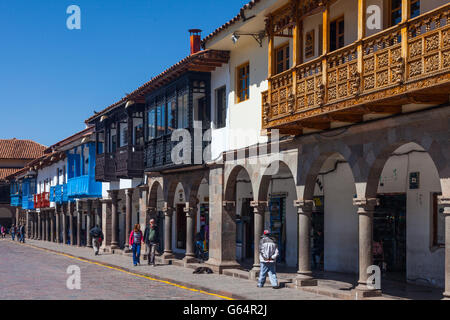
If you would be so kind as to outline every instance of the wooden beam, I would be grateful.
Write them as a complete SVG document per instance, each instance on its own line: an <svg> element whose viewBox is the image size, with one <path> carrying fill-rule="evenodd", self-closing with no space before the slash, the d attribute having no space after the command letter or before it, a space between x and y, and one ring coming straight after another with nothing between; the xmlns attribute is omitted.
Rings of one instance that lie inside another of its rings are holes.
<svg viewBox="0 0 450 320"><path fill-rule="evenodd" d="M439 104L443 104L448 102L449 100L449 94L435 93L410 93L408 94L407 95L407 101L410 103L416 103Z"/></svg>
<svg viewBox="0 0 450 320"><path fill-rule="evenodd" d="M363 115L361 114L337 114L331 113L333 114L329 114L330 119L334 121L337 121L355 123L362 122L363 120Z"/></svg>
<svg viewBox="0 0 450 320"><path fill-rule="evenodd" d="M373 105L371 106L367 106L366 108L369 114L370 113L378 113L393 114L397 114L402 112L402 106L400 105Z"/></svg>
<svg viewBox="0 0 450 320"><path fill-rule="evenodd" d="M301 122L302 127L307 128L314 129L325 130L330 128L330 122L315 122L311 120Z"/></svg>

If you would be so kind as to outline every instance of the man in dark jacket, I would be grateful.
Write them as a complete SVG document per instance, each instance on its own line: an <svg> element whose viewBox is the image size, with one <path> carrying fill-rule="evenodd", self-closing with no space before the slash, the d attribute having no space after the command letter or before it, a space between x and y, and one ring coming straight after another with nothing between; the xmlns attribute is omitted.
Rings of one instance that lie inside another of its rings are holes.
<svg viewBox="0 0 450 320"><path fill-rule="evenodd" d="M157 248L159 244L159 230L157 225L156 224L154 219L151 219L145 230L144 235L144 241L146 245L146 249L148 256L148 265L152 264L153 266L157 265L155 263L155 255Z"/></svg>
<svg viewBox="0 0 450 320"><path fill-rule="evenodd" d="M24 225L20 225L19 230L19 242L25 243L25 229Z"/></svg>
<svg viewBox="0 0 450 320"><path fill-rule="evenodd" d="M102 231L97 225L89 231L92 238L92 243L95 255L98 255L99 253L99 249L104 238L104 236Z"/></svg>

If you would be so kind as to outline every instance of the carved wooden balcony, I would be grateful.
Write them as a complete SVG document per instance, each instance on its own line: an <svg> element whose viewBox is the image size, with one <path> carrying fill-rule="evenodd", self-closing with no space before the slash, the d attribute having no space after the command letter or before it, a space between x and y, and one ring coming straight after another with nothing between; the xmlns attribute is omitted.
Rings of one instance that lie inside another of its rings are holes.
<svg viewBox="0 0 450 320"><path fill-rule="evenodd" d="M115 180L116 180L116 173L114 155L110 154L100 154L96 155L95 178L96 181L109 182Z"/></svg>
<svg viewBox="0 0 450 320"><path fill-rule="evenodd" d="M144 170L144 156L143 147L139 146L125 146L117 149L115 158L116 170L116 177L121 178L139 178L143 176Z"/></svg>
<svg viewBox="0 0 450 320"><path fill-rule="evenodd" d="M397 114L406 111L401 107L408 104L431 105L448 104L450 88L450 5L446 5L390 28L308 62L295 66L284 72L269 78L269 90L262 93L262 121L264 129L280 129L280 133L301 134L308 130L325 130L336 124L346 125L362 121L369 115L374 116Z"/></svg>

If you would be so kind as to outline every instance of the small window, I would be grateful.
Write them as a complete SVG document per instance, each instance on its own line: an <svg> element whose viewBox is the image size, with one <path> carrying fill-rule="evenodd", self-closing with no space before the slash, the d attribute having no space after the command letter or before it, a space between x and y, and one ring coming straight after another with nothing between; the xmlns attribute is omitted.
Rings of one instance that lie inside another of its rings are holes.
<svg viewBox="0 0 450 320"><path fill-rule="evenodd" d="M411 17L409 18L414 18L420 15L420 0L411 0L410 5L410 13Z"/></svg>
<svg viewBox="0 0 450 320"><path fill-rule="evenodd" d="M173 97L173 99L170 99L167 104L167 129L168 133L172 133L176 128L177 130L176 115L177 112L176 107L176 101Z"/></svg>
<svg viewBox="0 0 450 320"><path fill-rule="evenodd" d="M312 31L307 32L305 38L305 58L310 58L314 56L315 48L315 30L310 30Z"/></svg>
<svg viewBox="0 0 450 320"><path fill-rule="evenodd" d="M104 152L104 143L105 139L104 136L104 132L102 131L97 133L97 154L103 154Z"/></svg>
<svg viewBox="0 0 450 320"><path fill-rule="evenodd" d="M433 246L441 247L445 246L445 225L444 206L438 204L438 198L442 193L432 193L433 199L432 198L433 203L433 210L432 215L433 213Z"/></svg>
<svg viewBox="0 0 450 320"><path fill-rule="evenodd" d="M286 44L276 49L276 74L281 73L289 69L290 67L289 45L290 44Z"/></svg>
<svg viewBox="0 0 450 320"><path fill-rule="evenodd" d="M390 16L391 22L391 26L397 25L397 24L401 22L402 18L402 9L401 11L402 4L402 0L391 0L391 6L390 10L391 12Z"/></svg>
<svg viewBox="0 0 450 320"><path fill-rule="evenodd" d="M334 51L340 48L344 47L344 17L342 17L335 20L330 23L330 51Z"/></svg>
<svg viewBox="0 0 450 320"><path fill-rule="evenodd" d="M157 108L157 116L156 114L157 120L156 118L157 124L157 137L159 137L165 134L166 130L166 126L165 109L165 104L159 104Z"/></svg>
<svg viewBox="0 0 450 320"><path fill-rule="evenodd" d="M155 108L153 108L149 111L148 112L148 120L147 135L149 140L154 139L156 136L156 120L155 113L156 115Z"/></svg>
<svg viewBox="0 0 450 320"><path fill-rule="evenodd" d="M180 94L178 97L178 111L177 120L178 124L177 128L181 129L188 128L189 122L189 114L188 93L186 92L187 93Z"/></svg>
<svg viewBox="0 0 450 320"><path fill-rule="evenodd" d="M220 129L218 128L222 128L226 126L226 87L224 86L216 90L216 100L215 121L215 128Z"/></svg>
<svg viewBox="0 0 450 320"><path fill-rule="evenodd" d="M238 103L246 100L249 99L249 63L247 63L237 68L237 101Z"/></svg>

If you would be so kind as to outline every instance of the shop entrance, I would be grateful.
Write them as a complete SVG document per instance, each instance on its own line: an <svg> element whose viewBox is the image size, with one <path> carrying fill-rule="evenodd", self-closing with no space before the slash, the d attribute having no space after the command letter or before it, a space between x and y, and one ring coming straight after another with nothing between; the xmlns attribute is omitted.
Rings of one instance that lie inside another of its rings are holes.
<svg viewBox="0 0 450 320"><path fill-rule="evenodd" d="M374 228L373 232L374 250L374 264L379 265L384 275L390 278L394 278L398 280L406 280L406 194L380 194L376 196L380 199L380 204L376 209L374 215Z"/></svg>
<svg viewBox="0 0 450 320"><path fill-rule="evenodd" d="M270 215L270 226L271 234L275 239L278 245L279 253L278 262L285 262L286 244L286 228L285 224L286 214L286 197L274 197L270 199L269 207Z"/></svg>
<svg viewBox="0 0 450 320"><path fill-rule="evenodd" d="M236 234L237 254L237 259L243 261L248 260L249 263L253 263L254 249L254 215L252 211L252 207L250 205L252 199L248 198L243 198L241 208L240 215L236 217L236 226L237 230Z"/></svg>
<svg viewBox="0 0 450 320"><path fill-rule="evenodd" d="M311 251L312 255L311 264L312 270L317 270L321 271L324 270L324 196L317 196L313 198L314 202L314 205L312 213L312 234Z"/></svg>
<svg viewBox="0 0 450 320"><path fill-rule="evenodd" d="M176 221L176 238L177 248L180 249L186 249L186 229L187 225L186 220L186 214L184 211L185 205L183 204L177 204L176 209L177 218Z"/></svg>

